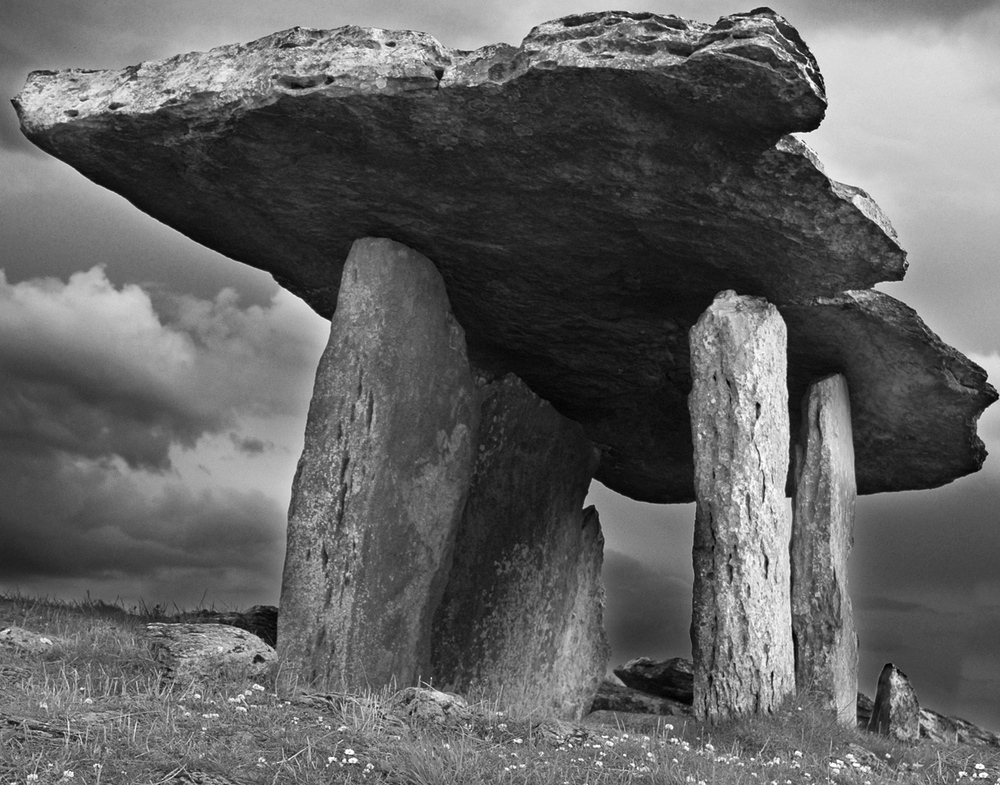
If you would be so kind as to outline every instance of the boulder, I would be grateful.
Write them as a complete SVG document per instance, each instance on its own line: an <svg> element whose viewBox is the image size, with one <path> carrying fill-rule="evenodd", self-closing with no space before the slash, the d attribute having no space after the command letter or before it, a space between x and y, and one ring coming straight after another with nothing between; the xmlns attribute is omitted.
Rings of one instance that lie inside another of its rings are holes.
<svg viewBox="0 0 1000 785"><path fill-rule="evenodd" d="M772 712L796 688L790 614L789 544L791 523L784 495L788 463L789 427L786 380L786 331L778 311L764 300L721 291L690 332L693 384L689 402L693 434L696 496L692 637L694 672L694 713L701 719L717 721L744 714Z"/></svg>
<svg viewBox="0 0 1000 785"><path fill-rule="evenodd" d="M935 711L919 708L919 738L943 744L954 745L960 744L978 746L989 746L1000 747L1000 735L984 729L962 718L947 716ZM871 698L861 692L857 694L857 728L867 729L873 712L874 704Z"/></svg>
<svg viewBox="0 0 1000 785"><path fill-rule="evenodd" d="M920 707L914 690L905 674L889 662L884 667L879 678L871 716L867 730L899 741L914 742L920 738Z"/></svg>
<svg viewBox="0 0 1000 785"><path fill-rule="evenodd" d="M979 727L968 721L957 717L948 717L937 712L921 708L919 712L919 725L920 737L944 744L963 744L977 746L1000 747L1000 735Z"/></svg>
<svg viewBox="0 0 1000 785"><path fill-rule="evenodd" d="M226 624L243 629L254 634L270 647L275 647L277 638L277 620L278 610L276 606L260 605L254 605L246 611L218 611L206 609L192 612L184 612L172 618L172 621L192 624L197 623L207 623Z"/></svg>
<svg viewBox="0 0 1000 785"><path fill-rule="evenodd" d="M614 673L626 686L647 694L670 699L677 702L690 705L693 701L693 664L689 659L675 658L659 661L654 661L646 657L640 657L614 669Z"/></svg>
<svg viewBox="0 0 1000 785"><path fill-rule="evenodd" d="M440 270L474 362L496 376L511 372L583 429L603 454L596 478L615 491L645 501L680 502L694 499L691 428L685 401L691 385L688 331L720 289L766 298L781 309L789 328L789 377L795 409L806 386L823 373L843 371L854 395L857 484L860 493L934 487L979 469L986 454L974 428L979 413L997 397L983 371L935 339L911 312L886 296L866 291L877 282L902 278L907 264L889 222L864 191L828 179L814 154L788 134L817 128L826 109L823 82L809 49L786 19L763 7L709 24L649 13L601 12L571 16L535 27L518 48L499 43L470 52L447 48L423 33L351 27L328 30L294 28L251 42L110 71L35 71L15 102L24 132L35 144L179 231L233 259L270 272L325 317L334 314L345 259L357 237L378 236L404 243L430 258ZM864 291L867 304L837 300L847 290Z"/></svg>
<svg viewBox="0 0 1000 785"><path fill-rule="evenodd" d="M848 586L848 559L853 541L856 493L850 399L847 383L843 376L837 373L814 382L802 403L802 423L795 451L795 487L790 548L792 628L795 651L796 687L799 694L810 692L826 701L842 725L856 725L858 646Z"/></svg>
<svg viewBox="0 0 1000 785"><path fill-rule="evenodd" d="M479 399L466 355L463 332L451 313L442 279L429 259L389 240L358 240L347 263L328 345L320 361L306 427L305 444L293 485L277 633L284 687L330 689L414 683L430 674L430 621L443 593L472 473L479 419Z"/></svg>
<svg viewBox="0 0 1000 785"><path fill-rule="evenodd" d="M151 644L155 658L163 668L163 678L168 681L185 679L215 681L221 679L256 679L269 674L278 661L275 650L261 641L256 635L229 625L217 624L186 624L152 623L147 626L147 636Z"/></svg>
<svg viewBox="0 0 1000 785"><path fill-rule="evenodd" d="M385 708L387 713L401 719L436 725L461 726L473 720L475 714L462 696L424 687L407 687L392 696L388 701Z"/></svg>
<svg viewBox="0 0 1000 785"><path fill-rule="evenodd" d="M16 625L0 629L0 647L7 648L33 655L43 654L66 645L67 641L59 637L28 630Z"/></svg>
<svg viewBox="0 0 1000 785"><path fill-rule="evenodd" d="M605 671L609 650L603 626L604 590L601 575L603 540L596 508L582 508L599 456L579 425L561 416L511 374L481 387L482 405L475 470L458 534L445 594L435 616L432 633L433 683L448 691L495 696L512 714L547 714L566 719L578 719L587 711Z"/></svg>
<svg viewBox="0 0 1000 785"><path fill-rule="evenodd" d="M677 716L692 716L691 702L693 696L689 693L687 702L656 695L625 685L619 684L610 679L604 679L599 686L591 707L591 712L608 711L620 713Z"/></svg>

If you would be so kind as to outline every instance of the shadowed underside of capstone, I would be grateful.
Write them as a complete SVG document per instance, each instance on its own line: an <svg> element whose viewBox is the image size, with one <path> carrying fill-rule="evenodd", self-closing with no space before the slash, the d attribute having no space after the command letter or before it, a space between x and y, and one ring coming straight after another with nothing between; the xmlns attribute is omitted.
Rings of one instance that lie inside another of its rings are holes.
<svg viewBox="0 0 1000 785"><path fill-rule="evenodd" d="M904 276L905 257L888 222L865 192L829 180L808 148L786 134L815 129L825 110L824 88L815 60L792 26L771 11L725 16L713 25L652 14L605 12L568 17L536 27L518 48L499 43L471 52L448 49L423 33L347 27L328 31L296 28L252 42L112 71L34 72L15 102L24 132L34 143L179 231L236 260L266 270L328 318L334 310L343 266L353 240L370 236L394 239L426 255L439 269L474 363L497 374L514 372L562 414L580 423L602 455L596 479L633 498L663 502L693 499L692 441L686 399L691 383L688 331L719 290L728 289L774 302L788 323L791 407L816 376L841 372L851 384L859 493L932 487L979 469L986 453L974 430L979 413L997 397L982 370L939 341L910 310L870 286Z"/></svg>

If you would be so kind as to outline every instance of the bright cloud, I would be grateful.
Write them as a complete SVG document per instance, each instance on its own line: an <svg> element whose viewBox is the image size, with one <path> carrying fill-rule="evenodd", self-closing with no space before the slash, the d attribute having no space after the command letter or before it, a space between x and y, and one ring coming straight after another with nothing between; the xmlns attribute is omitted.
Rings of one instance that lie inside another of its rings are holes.
<svg viewBox="0 0 1000 785"><path fill-rule="evenodd" d="M99 266L65 280L37 279L11 285L0 270L0 482L6 497L0 516L0 569L5 589L52 577L86 588L110 587L115 594L134 597L135 585L178 603L194 585L211 589L213 597L228 592L276 599L282 557L287 497L316 364L328 326L292 295L280 291L269 306L241 308L234 292L225 289L211 301L128 285L116 289ZM264 483L258 464L274 479Z"/></svg>

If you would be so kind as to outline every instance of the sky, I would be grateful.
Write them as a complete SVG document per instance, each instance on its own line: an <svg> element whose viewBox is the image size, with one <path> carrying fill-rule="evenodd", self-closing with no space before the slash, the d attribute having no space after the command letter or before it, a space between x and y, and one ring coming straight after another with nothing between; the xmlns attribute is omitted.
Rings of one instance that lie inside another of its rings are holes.
<svg viewBox="0 0 1000 785"><path fill-rule="evenodd" d="M196 245L37 149L21 137L12 107L0 105L0 591L72 600L90 597L136 605L241 607L278 601L287 507L315 370L329 324L263 274ZM820 130L801 136L818 153L831 177L867 189L891 219L911 262L905 281L877 287L915 307L933 331L989 371L993 385L1000 384L1000 144L1000 0L774 0L771 5L797 28L819 61L831 104ZM991 454L981 472L932 491L883 494L859 499L850 578L861 652L859 687L872 696L882 664L892 661L910 677L922 705L1000 729L1000 404L981 417L979 431ZM114 68L256 38L294 26L332 28L348 24L427 31L448 47L470 49L501 41L517 44L536 23L600 7L573 0L412 0L285 0L281 3L186 0L0 0L0 94L13 98L32 69ZM598 505L605 533L606 621L615 665L635 656L690 656L693 505L655 506L625 500L594 483L589 500ZM616 9L667 13L707 22L754 6L711 0L614 0Z"/></svg>

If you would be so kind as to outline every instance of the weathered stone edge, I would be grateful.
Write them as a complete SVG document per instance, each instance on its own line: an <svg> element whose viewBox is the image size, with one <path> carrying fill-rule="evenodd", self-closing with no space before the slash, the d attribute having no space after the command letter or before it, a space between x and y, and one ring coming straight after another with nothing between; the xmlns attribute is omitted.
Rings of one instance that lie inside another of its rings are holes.
<svg viewBox="0 0 1000 785"><path fill-rule="evenodd" d="M826 108L824 87L816 61L792 25L768 8L721 18L713 25L649 13L604 12L566 17L536 26L518 47L497 43L472 51L448 49L427 33L346 26L330 30L292 28L243 44L234 44L113 70L34 71L13 103L28 137L62 123L80 122L111 112L125 115L161 112L202 114L223 107L246 110L270 104L286 95L321 91L334 97L352 94L425 95L439 89L500 85L530 73L572 68L641 73L681 91L701 106L725 108L713 115L720 123L758 126L774 133L812 130L820 124ZM67 89L73 93L73 106L66 101Z"/></svg>

